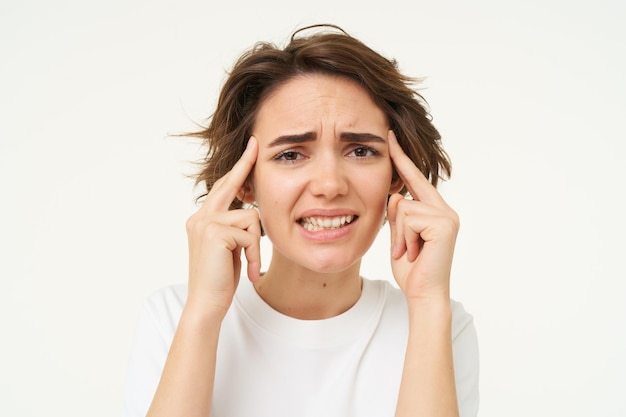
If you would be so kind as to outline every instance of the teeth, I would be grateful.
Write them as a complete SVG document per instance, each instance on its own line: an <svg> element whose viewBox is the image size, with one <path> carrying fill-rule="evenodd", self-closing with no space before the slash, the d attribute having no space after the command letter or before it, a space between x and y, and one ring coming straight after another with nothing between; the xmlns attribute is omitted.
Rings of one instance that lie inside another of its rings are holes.
<svg viewBox="0 0 626 417"><path fill-rule="evenodd" d="M304 228L308 231L318 231L326 229L336 229L344 226L350 223L354 220L355 216L351 215L346 216L332 217L326 217L322 218L310 217L301 219L300 222Z"/></svg>

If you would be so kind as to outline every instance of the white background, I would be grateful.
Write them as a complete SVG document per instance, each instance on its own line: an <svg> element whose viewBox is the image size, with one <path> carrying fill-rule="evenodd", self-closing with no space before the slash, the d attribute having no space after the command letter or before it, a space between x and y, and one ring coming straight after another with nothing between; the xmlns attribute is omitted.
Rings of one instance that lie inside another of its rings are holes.
<svg viewBox="0 0 626 417"><path fill-rule="evenodd" d="M471 1L343 2L231 1L215 6L209 1L43 1L3 0L0 9L0 416L115 416L120 412L122 387L138 312L142 299L157 288L186 280L185 219L195 210L193 182L186 177L201 154L195 143L168 135L191 130L211 112L224 75L237 56L259 39L283 44L295 27L320 22L336 23L386 56L397 58L404 73L427 77L423 91L454 164L454 176L440 190L461 215L463 224L458 243L452 292L475 316L481 347L481 416L626 416L626 315L624 311L624 154L626 102L626 6L624 1ZM386 229L365 262L367 277L389 277Z"/></svg>

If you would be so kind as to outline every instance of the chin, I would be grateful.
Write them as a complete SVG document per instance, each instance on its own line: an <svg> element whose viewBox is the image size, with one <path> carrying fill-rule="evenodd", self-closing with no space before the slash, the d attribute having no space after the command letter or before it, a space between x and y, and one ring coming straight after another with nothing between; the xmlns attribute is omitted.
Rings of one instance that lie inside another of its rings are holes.
<svg viewBox="0 0 626 417"><path fill-rule="evenodd" d="M307 259L306 261L300 262L300 265L305 268L314 272L324 274L329 274L342 273L358 264L361 259L361 257L346 256L335 252L334 254L316 257L314 256Z"/></svg>

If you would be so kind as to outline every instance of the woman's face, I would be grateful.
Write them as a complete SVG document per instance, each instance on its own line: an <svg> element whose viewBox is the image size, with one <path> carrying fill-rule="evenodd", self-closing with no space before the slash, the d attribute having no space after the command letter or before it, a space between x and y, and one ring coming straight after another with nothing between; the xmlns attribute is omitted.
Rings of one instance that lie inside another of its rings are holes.
<svg viewBox="0 0 626 417"><path fill-rule="evenodd" d="M252 177L250 196L257 202L263 228L275 247L274 256L317 272L341 272L357 264L373 242L383 222L387 199L390 192L398 190L399 185L390 190L392 179L392 166L388 150L388 123L384 113L357 83L345 78L316 74L295 77L280 87L264 101L259 110L253 132L259 143L259 153Z"/></svg>

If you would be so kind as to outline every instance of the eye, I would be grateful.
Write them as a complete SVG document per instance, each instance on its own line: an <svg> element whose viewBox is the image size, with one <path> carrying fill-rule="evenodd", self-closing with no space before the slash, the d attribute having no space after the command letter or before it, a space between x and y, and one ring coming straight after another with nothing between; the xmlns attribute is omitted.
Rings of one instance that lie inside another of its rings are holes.
<svg viewBox="0 0 626 417"><path fill-rule="evenodd" d="M379 155L379 152L373 148L365 146L361 146L352 150L348 155L351 156L358 158L366 158L374 156Z"/></svg>
<svg viewBox="0 0 626 417"><path fill-rule="evenodd" d="M283 161L296 161L303 158L302 154L296 151L291 150L287 150L282 152L273 157L274 160Z"/></svg>

